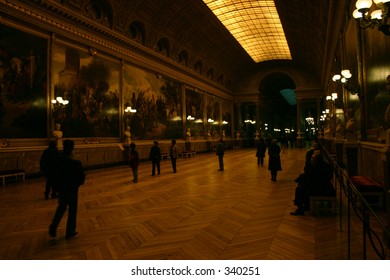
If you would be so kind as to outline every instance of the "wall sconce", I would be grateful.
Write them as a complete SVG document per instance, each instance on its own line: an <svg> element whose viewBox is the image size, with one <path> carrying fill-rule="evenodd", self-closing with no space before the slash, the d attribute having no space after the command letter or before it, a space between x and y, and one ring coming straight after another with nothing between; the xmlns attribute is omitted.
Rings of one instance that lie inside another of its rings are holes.
<svg viewBox="0 0 390 280"><path fill-rule="evenodd" d="M339 74L334 75L332 78L333 81L338 84L341 85L349 92L353 95L358 94L359 92L359 90L355 88L352 88L349 84L349 80L352 76L352 75L350 71L351 70L345 69L341 71L341 75Z"/></svg>
<svg viewBox="0 0 390 280"><path fill-rule="evenodd" d="M309 126L310 125L314 125L314 118L312 117L309 117L305 118L305 119Z"/></svg>
<svg viewBox="0 0 390 280"><path fill-rule="evenodd" d="M222 123L223 125L227 125L229 123L227 121L223 121Z"/></svg>
<svg viewBox="0 0 390 280"><path fill-rule="evenodd" d="M357 9L353 11L353 16L359 23L360 27L364 29L368 27L373 28L378 28L378 30L382 32L386 35L390 35L390 25L387 23L389 14L390 6L390 0L373 0L376 5L379 9L374 10L369 16L368 13L372 5L372 0L358 0L355 5Z"/></svg>
<svg viewBox="0 0 390 280"><path fill-rule="evenodd" d="M56 97L56 99L52 99L51 102L54 106L55 108L57 107L66 106L69 102L69 100L64 99L61 97Z"/></svg>
<svg viewBox="0 0 390 280"><path fill-rule="evenodd" d="M187 120L191 121L196 119L190 115L187 117Z"/></svg>
<svg viewBox="0 0 390 280"><path fill-rule="evenodd" d="M138 110L131 108L133 107L127 106L129 107L126 107L124 111L127 113L136 113L137 111Z"/></svg>
<svg viewBox="0 0 390 280"><path fill-rule="evenodd" d="M337 93L333 93L330 95L326 96L326 100L329 101L330 100L334 101L338 98L338 94Z"/></svg>
<svg viewBox="0 0 390 280"><path fill-rule="evenodd" d="M210 118L206 121L208 121L208 123L213 123L214 121L214 120Z"/></svg>
<svg viewBox="0 0 390 280"><path fill-rule="evenodd" d="M51 100L52 106L52 116L54 117L54 121L59 124L61 121L62 120L66 118L66 112L64 109L65 106L69 104L69 100L63 99L64 98L59 96L54 99Z"/></svg>

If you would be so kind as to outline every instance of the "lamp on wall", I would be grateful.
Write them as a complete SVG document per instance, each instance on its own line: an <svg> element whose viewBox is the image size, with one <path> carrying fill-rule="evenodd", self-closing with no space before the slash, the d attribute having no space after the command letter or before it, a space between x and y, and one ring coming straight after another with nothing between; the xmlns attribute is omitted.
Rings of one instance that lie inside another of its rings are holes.
<svg viewBox="0 0 390 280"><path fill-rule="evenodd" d="M378 30L382 32L386 35L390 35L390 25L388 24L388 20L390 8L390 0L373 0L378 9L373 10L369 16L368 13L372 6L372 0L358 0L355 5L357 9L353 11L353 16L359 23L360 27L364 29L368 27L373 28L378 28Z"/></svg>
<svg viewBox="0 0 390 280"><path fill-rule="evenodd" d="M51 100L52 106L52 110L53 116L54 116L56 121L58 121L60 112L61 111L63 110L65 106L69 104L69 100L63 99L64 98L59 96L54 99Z"/></svg>
<svg viewBox="0 0 390 280"><path fill-rule="evenodd" d="M345 69L341 71L341 74L337 74L332 77L332 80L336 83L343 86L345 89L353 95L355 95L359 93L359 90L356 88L351 87L349 83L349 79L353 76L352 75L350 71L351 70Z"/></svg>
<svg viewBox="0 0 390 280"><path fill-rule="evenodd" d="M133 107L128 106L123 110L127 113L136 113L137 111L138 110L131 108Z"/></svg>

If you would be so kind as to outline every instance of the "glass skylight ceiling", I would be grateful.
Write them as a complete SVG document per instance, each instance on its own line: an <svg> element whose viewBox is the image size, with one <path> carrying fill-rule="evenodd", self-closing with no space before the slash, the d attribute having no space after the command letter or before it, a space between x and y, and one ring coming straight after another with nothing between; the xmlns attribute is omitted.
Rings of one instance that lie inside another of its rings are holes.
<svg viewBox="0 0 390 280"><path fill-rule="evenodd" d="M273 0L260 0L256 1L246 0L203 0L204 2L224 25L253 59L256 62L281 59L291 59L291 55L279 17Z"/></svg>
<svg viewBox="0 0 390 280"><path fill-rule="evenodd" d="M289 104L290 105L296 105L296 95L294 90L290 89L282 89L284 90L280 90L280 92L282 95L286 100Z"/></svg>

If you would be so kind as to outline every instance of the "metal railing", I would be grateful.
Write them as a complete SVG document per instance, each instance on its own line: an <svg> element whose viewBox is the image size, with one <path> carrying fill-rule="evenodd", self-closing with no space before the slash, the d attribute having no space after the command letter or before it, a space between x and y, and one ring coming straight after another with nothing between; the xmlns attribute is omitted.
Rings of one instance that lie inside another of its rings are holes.
<svg viewBox="0 0 390 280"><path fill-rule="evenodd" d="M368 249L373 249L369 252L374 252L379 259L386 259L386 253L390 246L390 225L385 225L382 220L369 204L366 199L351 181L346 170L340 167L335 159L331 156L327 150L323 148L323 153L326 159L333 166L335 187L339 190L339 213L340 231L343 231L343 222L344 216L343 209L347 211L346 215L348 251L348 259L351 259L351 246L352 238L356 236L352 231L353 227L357 227L356 230L361 234L362 258L367 260ZM352 219L357 220L358 223L352 221Z"/></svg>

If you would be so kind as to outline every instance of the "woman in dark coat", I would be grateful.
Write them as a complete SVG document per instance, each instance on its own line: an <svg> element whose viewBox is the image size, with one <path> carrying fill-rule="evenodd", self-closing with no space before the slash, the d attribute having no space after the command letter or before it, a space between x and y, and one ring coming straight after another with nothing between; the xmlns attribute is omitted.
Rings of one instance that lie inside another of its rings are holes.
<svg viewBox="0 0 390 280"><path fill-rule="evenodd" d="M271 144L268 150L269 158L268 170L271 171L271 179L272 181L276 181L277 177L277 172L282 170L281 166L280 153L281 149L280 148L277 144L277 140L275 139L274 138L271 142Z"/></svg>

